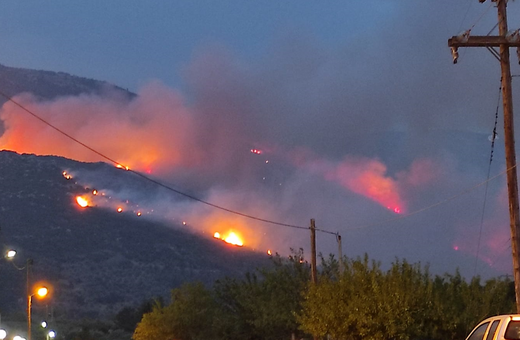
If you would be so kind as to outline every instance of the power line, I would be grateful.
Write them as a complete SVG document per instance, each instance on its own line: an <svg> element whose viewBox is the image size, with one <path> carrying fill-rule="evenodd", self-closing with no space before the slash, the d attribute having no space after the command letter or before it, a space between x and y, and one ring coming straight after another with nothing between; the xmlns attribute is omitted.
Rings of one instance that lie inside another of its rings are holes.
<svg viewBox="0 0 520 340"><path fill-rule="evenodd" d="M192 195L187 194L162 183L134 170L129 169L127 170L147 180L168 190L188 198L198 202L212 207L230 213L247 218L271 224L286 227L308 230L310 228L289 224L287 224L253 216L248 214L242 213L238 211L226 208L210 202L203 200Z"/></svg>
<svg viewBox="0 0 520 340"><path fill-rule="evenodd" d="M495 143L496 138L497 134L496 129L497 131L498 118L500 103L502 89L502 85L500 85L498 95L496 109L495 114L494 127L492 132L491 147L490 156L487 175L487 179L489 179L490 175ZM482 232L484 221L485 212L487 201L488 186L488 182L486 182L485 189L481 218L478 238L477 247L476 258L475 256L474 277L477 271L478 260L481 244ZM502 84L502 79L499 83Z"/></svg>
<svg viewBox="0 0 520 340"><path fill-rule="evenodd" d="M157 180L151 178L139 172L123 166L127 170L140 177L165 189L190 199L214 208L246 218L274 225L296 229L308 230L311 228L292 224L283 223L247 214L215 204L173 188ZM122 166L122 164L114 159L100 152L84 143L62 130L50 123L10 97L10 96L0 91L0 95L46 125L80 145L117 166ZM424 208L418 210L400 217L387 220L372 224L350 229L348 231L364 229L403 219L430 209L448 202L479 187L492 180L506 173L508 170L505 171L496 176L465 190L458 194ZM314 230L324 233L334 235L339 234L325 229L317 228Z"/></svg>
<svg viewBox="0 0 520 340"><path fill-rule="evenodd" d="M227 208L196 197L175 189L143 174L125 167L129 171L144 179L153 183L161 187L190 199L217 209L246 218L274 225L291 228L308 230L310 228L296 225L283 223L258 217L240 212L239 211ZM43 123L71 140L117 166L121 166L123 165L110 157L100 152L84 143L62 130L52 124L13 99L9 96L1 91L0 90L0 95ZM321 229L315 229L318 231L326 233L334 234L336 233Z"/></svg>

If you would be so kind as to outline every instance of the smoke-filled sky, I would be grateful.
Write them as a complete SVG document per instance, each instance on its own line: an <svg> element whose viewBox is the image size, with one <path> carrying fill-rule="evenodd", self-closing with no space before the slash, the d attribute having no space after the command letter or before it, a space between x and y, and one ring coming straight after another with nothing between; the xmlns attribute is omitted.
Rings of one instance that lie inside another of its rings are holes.
<svg viewBox="0 0 520 340"><path fill-rule="evenodd" d="M467 277L476 274L487 277L511 273L508 209L504 169L501 106L493 161L490 168L491 136L497 108L500 76L499 62L486 49L461 49L459 63L453 66L447 39L470 27L474 35L487 35L496 24L496 10L490 1L481 4L476 0L254 1L233 0L211 1L122 0L102 1L21 1L3 0L0 12L0 63L10 66L57 71L107 81L137 93L137 98L128 102L115 95L67 97L50 102L38 102L29 94L16 97L20 103L85 144L133 169L147 173L214 204L260 218L306 227L314 217L318 228L341 233L345 256L364 255L388 263L397 257L429 265L435 273L453 272L458 266ZM212 232L223 224L242 232L246 244L259 249L271 248L284 254L292 247L309 249L308 231L244 219L196 202L173 203L167 213L187 221L198 231ZM83 161L99 161L100 157L49 129L8 102L0 113L7 131L0 137L0 148L30 153L59 155ZM318 232L318 251L327 254L337 252L335 235ZM520 28L520 2L509 2L509 28ZM513 49L512 74L520 74ZM146 197L147 204L153 205L157 197Z"/></svg>

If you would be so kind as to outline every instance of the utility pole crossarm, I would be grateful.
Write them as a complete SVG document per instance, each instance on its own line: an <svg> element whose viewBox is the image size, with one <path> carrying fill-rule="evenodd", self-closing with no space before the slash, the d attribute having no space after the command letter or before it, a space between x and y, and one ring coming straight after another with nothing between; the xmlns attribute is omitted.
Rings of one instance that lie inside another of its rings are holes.
<svg viewBox="0 0 520 340"><path fill-rule="evenodd" d="M509 39L503 36L471 36L467 37L461 36L454 36L448 40L448 46L453 48L466 47L499 47L502 45L508 47L520 47L520 39Z"/></svg>

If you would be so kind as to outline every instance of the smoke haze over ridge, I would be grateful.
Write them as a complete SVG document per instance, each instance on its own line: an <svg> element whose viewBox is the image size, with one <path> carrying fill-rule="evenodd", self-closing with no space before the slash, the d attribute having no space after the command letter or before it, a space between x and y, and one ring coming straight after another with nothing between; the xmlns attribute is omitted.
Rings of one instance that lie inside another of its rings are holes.
<svg viewBox="0 0 520 340"><path fill-rule="evenodd" d="M432 268L441 271L462 267L463 273L472 275L484 198L484 185L426 211L398 220L394 219L446 200L486 180L490 148L488 137L492 131L499 84L498 66L484 52L465 51L460 65L452 66L446 42L456 31L464 5L454 12L445 0L438 3L387 2L385 6L381 6L362 29L350 15L345 25L352 28L341 33L341 43L334 43L318 29L301 29L297 22L276 33L255 57L231 43L201 43L191 50L189 59L178 69L183 81L172 85L163 80L142 81L135 98L128 101L108 93L104 96L85 95L41 102L27 93L14 98L29 109L79 140L130 168L160 179L215 204L252 215L285 223L307 226L310 218L316 218L317 227L342 234L346 256L356 256L366 252L374 258L390 262L396 255L412 261L431 262ZM307 232L242 219L195 202L172 203L161 197L148 204L157 206L163 201L165 215L187 221L197 230L212 233L221 222L237 226L251 246L287 252L288 248L309 248ZM84 161L100 161L99 157L31 118L11 103L5 103L0 114L7 130L0 138L0 148L39 154L53 154ZM505 177L499 177L489 183L481 246L479 267L484 275L510 272L507 203L505 199ZM504 169L502 138L496 143L491 175L497 175ZM334 235L318 235L319 252L336 252ZM481 30L494 19L492 15L476 28ZM479 18L471 9L469 18ZM519 4L511 4L513 14ZM455 22L448 28L442 23Z"/></svg>

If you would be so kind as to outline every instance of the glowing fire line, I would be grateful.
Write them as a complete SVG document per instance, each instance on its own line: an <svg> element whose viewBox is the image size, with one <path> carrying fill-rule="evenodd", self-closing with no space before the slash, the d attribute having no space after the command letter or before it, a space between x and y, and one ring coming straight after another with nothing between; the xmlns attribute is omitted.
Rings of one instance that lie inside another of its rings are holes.
<svg viewBox="0 0 520 340"><path fill-rule="evenodd" d="M222 236L219 232L215 232L214 234L214 238L219 239L229 244L230 244L241 247L244 245L243 242L238 235L237 235L233 232L229 232L229 233L226 237Z"/></svg>

